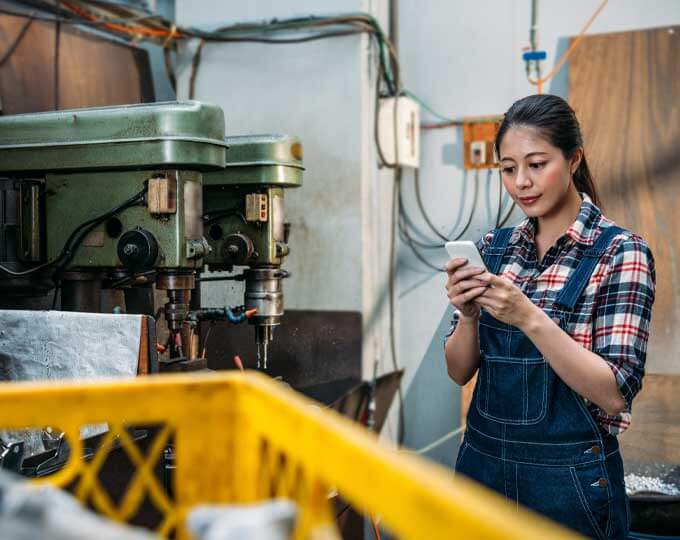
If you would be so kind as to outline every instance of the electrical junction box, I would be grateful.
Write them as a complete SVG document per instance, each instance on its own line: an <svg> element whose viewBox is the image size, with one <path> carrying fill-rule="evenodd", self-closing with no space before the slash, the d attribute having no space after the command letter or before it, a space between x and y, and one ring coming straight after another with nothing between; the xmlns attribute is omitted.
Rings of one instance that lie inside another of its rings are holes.
<svg viewBox="0 0 680 540"><path fill-rule="evenodd" d="M463 137L464 169L485 169L499 167L494 150L495 138L503 116L491 116L489 117L471 117L463 119Z"/></svg>
<svg viewBox="0 0 680 540"><path fill-rule="evenodd" d="M379 103L378 125L379 131L379 145L385 160L389 164L393 164L415 168L419 167L419 153L420 132L419 107L417 103L409 97L402 96L397 98L391 97L381 99Z"/></svg>

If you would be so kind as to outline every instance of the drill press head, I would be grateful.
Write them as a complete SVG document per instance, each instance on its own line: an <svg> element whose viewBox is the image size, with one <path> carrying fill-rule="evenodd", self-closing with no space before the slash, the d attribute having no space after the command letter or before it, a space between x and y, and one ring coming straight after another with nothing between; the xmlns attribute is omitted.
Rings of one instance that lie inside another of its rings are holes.
<svg viewBox="0 0 680 540"><path fill-rule="evenodd" d="M187 288L177 286L179 276L191 275L201 267L208 245L203 238L202 171L221 169L225 164L224 115L220 107L196 102L160 103L68 110L0 117L0 202L9 197L14 201L14 214L24 217L12 223L23 243L5 253L7 245L0 245L0 291L20 279L26 281L29 290L48 273L50 278L84 282L89 278L114 284L156 272L159 286L167 288L171 297L168 323L175 325L175 318L186 302Z"/></svg>
<svg viewBox="0 0 680 540"><path fill-rule="evenodd" d="M302 185L302 145L297 137L270 134L225 138L228 149L225 170L204 174L204 223L207 239L212 249L205 260L211 270L233 270L235 266L244 267L245 288L244 299L245 309L257 309L256 315L249 319L249 324L254 325L259 367L266 369L269 344L272 340L274 328L279 325L284 311L282 281L289 274L281 268L285 257L289 253L288 240L289 227L284 221L284 190Z"/></svg>

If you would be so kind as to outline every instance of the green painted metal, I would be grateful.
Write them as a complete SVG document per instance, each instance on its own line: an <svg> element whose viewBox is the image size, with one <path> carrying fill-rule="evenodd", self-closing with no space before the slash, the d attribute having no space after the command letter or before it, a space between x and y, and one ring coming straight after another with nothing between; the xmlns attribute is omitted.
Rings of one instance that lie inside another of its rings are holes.
<svg viewBox="0 0 680 540"><path fill-rule="evenodd" d="M263 223L255 222L247 222L242 218L245 214L245 203L246 195L255 191L251 187L245 186L204 186L203 195L205 213L209 215L212 213L233 210L235 214L204 224L206 237L212 250L203 260L213 270L218 270L224 268L224 255L225 239L229 234L240 233L248 236L253 243L256 255L250 262L251 266L281 265L282 257L277 256L276 247L277 243L283 244L283 188L277 187L271 187L258 191L268 195L269 220Z"/></svg>
<svg viewBox="0 0 680 540"><path fill-rule="evenodd" d="M282 265L283 256L276 251L285 248L283 229L283 210L284 188L301 187L304 168L302 162L302 145L298 137L276 134L266 134L231 137L224 139L229 148L224 170L207 172L203 174L203 200L206 214L224 213L230 210L235 213L205 224L205 235L213 251L204 260L213 269L224 268L225 259L224 250L226 237L231 234L240 233L248 236L253 243L255 254L249 265L254 266ZM268 199L269 219L265 223L244 221L246 195L252 193L266 194Z"/></svg>
<svg viewBox="0 0 680 540"><path fill-rule="evenodd" d="M83 222L103 214L132 196L143 188L144 182L153 174L145 171L114 171L110 172L64 173L46 175L47 261L53 261L58 255L72 231ZM154 171L177 180L177 209L175 213L161 217L150 215L146 206L139 206L127 209L117 216L123 226L121 234L138 227L146 229L153 234L159 245L159 257L156 268L200 268L199 261L186 258L186 240L200 240L202 236L201 218L202 206L201 172L178 170ZM113 268L122 266L117 254L117 246L119 235L114 239L106 233L106 224L101 224L78 249L69 268Z"/></svg>
<svg viewBox="0 0 680 540"><path fill-rule="evenodd" d="M274 134L265 134L229 137L224 140L229 149L227 153L225 170L209 172L204 175L204 185L212 186L223 185L275 185L283 187L298 187L302 185L302 177L304 169L302 162L302 146L300 140L294 136Z"/></svg>
<svg viewBox="0 0 680 540"><path fill-rule="evenodd" d="M45 172L69 170L143 169L172 166L197 170L209 170L225 167L226 144L224 138L224 114L218 106L192 101L187 101L67 110L0 117L0 172Z"/></svg>

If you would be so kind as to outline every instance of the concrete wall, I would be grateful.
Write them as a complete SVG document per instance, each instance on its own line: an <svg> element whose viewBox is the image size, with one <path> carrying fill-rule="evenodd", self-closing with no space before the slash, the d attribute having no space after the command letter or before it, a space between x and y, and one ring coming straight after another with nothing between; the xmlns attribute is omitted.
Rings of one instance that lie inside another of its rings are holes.
<svg viewBox="0 0 680 540"><path fill-rule="evenodd" d="M452 117L475 115L502 114L514 100L536 91L526 80L521 49L529 44L530 0L446 0L427 2L399 0L399 35L401 63L405 85L441 114ZM403 246L400 256L400 356L407 369L407 444L417 449L459 425L459 390L447 377L442 354L442 340L449 316L444 288L445 277L425 269ZM480 190L472 226L464 238L475 239L493 226L498 204L498 174L480 174L478 179L462 171L461 131L455 128L422 133L422 154L421 183L424 202L438 229L448 235L456 222L465 221L470 213L474 183L478 182ZM547 51L549 59L543 64L545 74L565 48L567 38L576 34L601 2L594 0L577 0L567 3L556 0L540 0L539 5L539 47ZM621 0L609 3L590 29L590 33L622 31L680 23L680 3L673 0L652 0L645 2ZM435 460L451 465L455 462L458 440L453 440L428 454ZM566 96L566 75L566 70L545 87L543 91ZM407 189L407 208L414 217L418 215L412 192ZM446 258L443 254L431 259L441 265ZM510 223L516 222L521 216L516 213ZM406 187L411 189L413 184L407 180Z"/></svg>

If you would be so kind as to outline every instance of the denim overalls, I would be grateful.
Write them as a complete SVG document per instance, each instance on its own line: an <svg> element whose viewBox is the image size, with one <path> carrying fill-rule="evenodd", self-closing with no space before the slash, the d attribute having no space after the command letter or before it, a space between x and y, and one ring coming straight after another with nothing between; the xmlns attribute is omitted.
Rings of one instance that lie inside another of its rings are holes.
<svg viewBox="0 0 680 540"><path fill-rule="evenodd" d="M500 322L482 309L479 325L481 363L471 406L468 414L466 434L456 462L456 470L498 492L520 505L530 508L587 536L601 540L627 538L630 518L623 477L623 467L616 437L603 433L587 409L585 401L558 377L528 337L515 327ZM613 226L604 229L592 247L584 251L582 259L547 313L563 330L599 259L620 228ZM487 267L494 275L498 272L513 229L498 229L485 255Z"/></svg>

